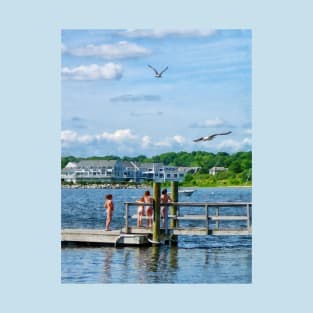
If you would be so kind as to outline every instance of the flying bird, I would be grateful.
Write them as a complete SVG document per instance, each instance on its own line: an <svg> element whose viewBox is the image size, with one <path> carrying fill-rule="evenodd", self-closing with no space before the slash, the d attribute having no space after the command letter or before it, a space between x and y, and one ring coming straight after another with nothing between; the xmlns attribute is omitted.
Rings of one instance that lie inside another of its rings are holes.
<svg viewBox="0 0 313 313"><path fill-rule="evenodd" d="M163 73L168 69L168 66L160 72L158 72L155 68L150 65L147 66L150 67L155 73L155 77L157 78L161 78Z"/></svg>
<svg viewBox="0 0 313 313"><path fill-rule="evenodd" d="M208 141L213 140L216 136L223 135L227 135L232 133L231 131L227 131L229 132L221 133L214 134L207 136L198 138L192 141L196 142L203 141Z"/></svg>

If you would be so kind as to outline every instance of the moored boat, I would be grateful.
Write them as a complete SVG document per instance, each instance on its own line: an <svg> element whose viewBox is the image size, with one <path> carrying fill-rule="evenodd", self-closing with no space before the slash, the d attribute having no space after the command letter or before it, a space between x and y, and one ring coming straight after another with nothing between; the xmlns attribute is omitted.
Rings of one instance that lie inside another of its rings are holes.
<svg viewBox="0 0 313 313"><path fill-rule="evenodd" d="M184 196L188 196L188 197L192 195L195 190L190 190L192 189L188 190L187 189L185 190L179 190L178 193L184 195Z"/></svg>

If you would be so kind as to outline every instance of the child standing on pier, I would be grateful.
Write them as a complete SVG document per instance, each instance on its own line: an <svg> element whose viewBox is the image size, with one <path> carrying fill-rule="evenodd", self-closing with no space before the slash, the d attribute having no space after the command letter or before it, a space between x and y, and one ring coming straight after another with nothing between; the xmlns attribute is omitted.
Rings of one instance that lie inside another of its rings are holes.
<svg viewBox="0 0 313 313"><path fill-rule="evenodd" d="M153 209L150 205L146 207L147 222L147 226L148 228L152 227ZM149 191L145 191L144 194L143 199L144 197L144 203L151 204L153 204L153 198L151 196Z"/></svg>
<svg viewBox="0 0 313 313"><path fill-rule="evenodd" d="M142 223L142 219L145 214L145 212L144 205L140 205L139 207L138 205L137 213L138 217L137 222L137 227L141 227L143 226ZM143 196L140 200L136 201L136 202L140 203L144 203L144 198Z"/></svg>
<svg viewBox="0 0 313 313"><path fill-rule="evenodd" d="M112 220L113 211L114 209L113 198L112 194L108 194L106 197L106 201L105 201L104 206L106 209L107 213L105 229L107 231L111 230L110 229L110 224Z"/></svg>
<svg viewBox="0 0 313 313"><path fill-rule="evenodd" d="M161 216L164 228L165 227L167 226L167 216L168 206L163 204L166 204L170 202L172 202L172 200L168 194L167 193L167 189L163 189L161 193L161 197L160 201L162 206L162 204L165 205L161 207Z"/></svg>
<svg viewBox="0 0 313 313"><path fill-rule="evenodd" d="M149 205L143 205L146 204L153 204L153 199L151 196L149 191L145 191L143 197L139 200L135 202L143 204L139 206L137 211L138 215L137 225L138 227L142 227L142 218L145 214L147 217L147 226L148 228L152 227L153 208Z"/></svg>

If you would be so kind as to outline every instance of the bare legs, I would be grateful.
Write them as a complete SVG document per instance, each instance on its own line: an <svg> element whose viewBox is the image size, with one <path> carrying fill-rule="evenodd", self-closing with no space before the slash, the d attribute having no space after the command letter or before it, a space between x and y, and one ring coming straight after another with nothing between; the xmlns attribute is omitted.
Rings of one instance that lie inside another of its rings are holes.
<svg viewBox="0 0 313 313"><path fill-rule="evenodd" d="M107 216L106 221L105 230L108 230L106 231L110 230L110 224L112 220L112 216L113 214L112 210L107 210Z"/></svg>

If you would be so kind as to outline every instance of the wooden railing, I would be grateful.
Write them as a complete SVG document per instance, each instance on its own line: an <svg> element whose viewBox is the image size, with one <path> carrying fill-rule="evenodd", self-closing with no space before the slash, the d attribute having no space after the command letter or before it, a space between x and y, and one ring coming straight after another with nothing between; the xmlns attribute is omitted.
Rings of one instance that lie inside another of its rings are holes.
<svg viewBox="0 0 313 313"><path fill-rule="evenodd" d="M166 234L169 230L173 234L179 235L214 234L218 235L251 234L252 224L252 220L251 216L252 206L252 202L174 202L166 204L161 204L161 206L175 206L177 210L175 215L166 214L163 229ZM125 228L126 232L135 233L151 232L151 230L137 228L131 225L131 219L137 219L137 212L133 213L131 209L132 207L142 205L147 206L151 206L151 204L143 204L135 202L125 202ZM190 226L186 227L179 224L184 221L200 221L204 222L204 227ZM232 227L225 227L225 224L236 223L241 221L245 221L245 227L236 228ZM203 208L203 211L197 210L197 214L191 213L190 209ZM176 220L175 227L168 226L171 219ZM231 211L231 214L225 214L225 210ZM189 208L189 212L185 212L184 208ZM220 227L223 223L224 228ZM213 227L212 222L215 222Z"/></svg>

